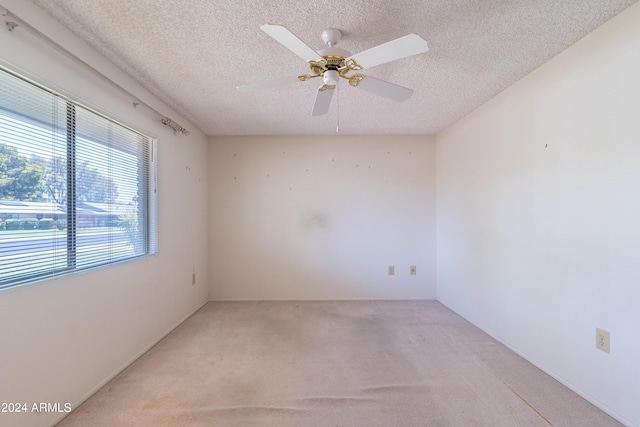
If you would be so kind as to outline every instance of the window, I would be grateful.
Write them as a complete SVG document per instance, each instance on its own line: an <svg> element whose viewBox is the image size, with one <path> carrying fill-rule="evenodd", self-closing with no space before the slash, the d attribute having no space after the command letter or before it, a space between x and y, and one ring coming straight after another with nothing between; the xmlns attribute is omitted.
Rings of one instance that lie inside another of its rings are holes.
<svg viewBox="0 0 640 427"><path fill-rule="evenodd" d="M143 134L11 71L0 66L0 288L137 258L157 252L157 237L154 140Z"/></svg>

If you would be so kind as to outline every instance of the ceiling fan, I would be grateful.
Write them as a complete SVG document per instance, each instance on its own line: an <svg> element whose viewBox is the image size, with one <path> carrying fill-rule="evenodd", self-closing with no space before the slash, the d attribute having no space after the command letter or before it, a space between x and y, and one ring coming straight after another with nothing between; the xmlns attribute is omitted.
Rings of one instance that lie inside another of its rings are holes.
<svg viewBox="0 0 640 427"><path fill-rule="evenodd" d="M369 49L354 55L341 48L336 47L342 36L339 30L331 28L322 31L322 39L327 47L316 52L286 28L280 25L265 24L260 27L263 31L297 55L308 62L312 74L286 77L237 87L238 91L247 92L269 89L315 78L322 77L323 85L318 88L311 115L316 116L327 114L336 87L340 78L346 79L351 86L397 101L404 101L412 95L413 90L381 80L366 76L358 73L350 74L371 67L407 57L426 52L428 48L427 42L417 34L410 34Z"/></svg>

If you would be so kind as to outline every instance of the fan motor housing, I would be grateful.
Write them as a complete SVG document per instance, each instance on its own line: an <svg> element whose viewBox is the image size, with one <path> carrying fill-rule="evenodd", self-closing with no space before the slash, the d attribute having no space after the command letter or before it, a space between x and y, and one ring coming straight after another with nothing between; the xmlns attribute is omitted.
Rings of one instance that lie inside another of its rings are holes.
<svg viewBox="0 0 640 427"><path fill-rule="evenodd" d="M329 47L317 51L323 57L337 57L348 58L351 54L347 51L343 49L335 47Z"/></svg>

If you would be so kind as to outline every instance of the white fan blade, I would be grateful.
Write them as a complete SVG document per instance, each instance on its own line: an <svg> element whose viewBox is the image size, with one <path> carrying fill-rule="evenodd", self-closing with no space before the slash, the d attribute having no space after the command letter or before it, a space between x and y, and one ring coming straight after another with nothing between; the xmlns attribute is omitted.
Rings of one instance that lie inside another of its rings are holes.
<svg viewBox="0 0 640 427"><path fill-rule="evenodd" d="M378 65L407 57L425 52L429 49L427 43L423 38L416 34L410 34L405 36L380 45L351 56L351 57L357 64L366 69Z"/></svg>
<svg viewBox="0 0 640 427"><path fill-rule="evenodd" d="M381 80L366 76L358 83L356 87L375 94L400 102L405 100L412 96L413 90Z"/></svg>
<svg viewBox="0 0 640 427"><path fill-rule="evenodd" d="M313 60L323 60L322 56L320 55L282 25L275 25L265 24L260 27L263 31L279 42L301 58L306 61Z"/></svg>
<svg viewBox="0 0 640 427"><path fill-rule="evenodd" d="M329 109L333 95L335 91L335 86L323 85L318 89L312 111L311 115L316 116L323 115L327 113Z"/></svg>
<svg viewBox="0 0 640 427"><path fill-rule="evenodd" d="M285 77L279 79L261 82L237 87L237 90L241 92L247 92L256 91L273 88L290 84L297 82L300 79L296 76L291 76Z"/></svg>

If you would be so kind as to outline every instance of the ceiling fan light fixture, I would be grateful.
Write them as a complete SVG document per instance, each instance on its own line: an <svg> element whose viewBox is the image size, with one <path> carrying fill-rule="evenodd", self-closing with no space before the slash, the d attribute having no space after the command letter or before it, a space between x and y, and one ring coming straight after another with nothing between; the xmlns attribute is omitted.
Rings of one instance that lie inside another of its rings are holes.
<svg viewBox="0 0 640 427"><path fill-rule="evenodd" d="M417 34L410 34L366 50L354 55L336 46L343 34L337 29L330 28L323 31L322 38L326 45L324 49L316 51L307 45L290 31L281 25L264 24L260 27L263 31L308 63L311 74L290 77L238 87L238 91L252 91L271 88L299 81L304 82L313 78L322 77L323 85L318 88L312 110L312 116L317 116L325 114L329 111L331 100L338 87L338 82L340 78L346 79L352 87L356 87L380 96L399 102L408 99L414 91L392 83L358 74L351 73L367 68L426 52L428 49L427 42Z"/></svg>

